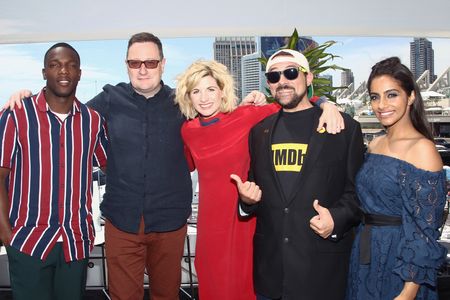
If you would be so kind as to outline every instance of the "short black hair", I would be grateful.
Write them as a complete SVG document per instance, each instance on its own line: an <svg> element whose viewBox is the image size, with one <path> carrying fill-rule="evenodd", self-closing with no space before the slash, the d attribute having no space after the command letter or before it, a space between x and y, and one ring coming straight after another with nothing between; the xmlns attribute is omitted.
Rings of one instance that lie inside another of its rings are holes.
<svg viewBox="0 0 450 300"><path fill-rule="evenodd" d="M75 53L79 63L80 65L81 63L80 57L78 53L75 49L75 48L70 45L70 44L63 42L59 42L50 47L46 52L44 58L44 65L45 67L48 57L49 53L54 49L59 47L63 47L71 50Z"/></svg>
<svg viewBox="0 0 450 300"><path fill-rule="evenodd" d="M162 59L164 58L162 44L161 40L158 37L151 33L145 32L139 32L141 33L137 33L132 36L131 37L128 42L127 53L127 57L128 55L128 51L131 46L135 43L138 43L151 42L157 45L160 54L160 58Z"/></svg>

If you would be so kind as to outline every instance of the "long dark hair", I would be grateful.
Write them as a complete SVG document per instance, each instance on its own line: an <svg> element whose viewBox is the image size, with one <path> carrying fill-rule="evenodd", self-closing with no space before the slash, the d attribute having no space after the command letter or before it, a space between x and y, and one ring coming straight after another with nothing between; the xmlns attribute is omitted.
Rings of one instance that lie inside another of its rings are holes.
<svg viewBox="0 0 450 300"><path fill-rule="evenodd" d="M390 57L379 62L374 65L368 79L368 86L369 94L371 91L371 82L376 78L384 75L389 76L397 81L409 97L414 90L415 95L415 99L412 105L411 105L409 114L414 128L430 140L433 141L433 137L430 125L427 120L425 114L424 106L419 87L415 81L412 72L404 65L403 65L398 57Z"/></svg>

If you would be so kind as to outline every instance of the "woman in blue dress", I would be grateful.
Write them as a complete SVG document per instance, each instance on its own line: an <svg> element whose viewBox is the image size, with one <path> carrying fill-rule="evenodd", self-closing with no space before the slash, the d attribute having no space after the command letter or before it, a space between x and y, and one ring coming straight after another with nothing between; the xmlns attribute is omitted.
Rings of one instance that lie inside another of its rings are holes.
<svg viewBox="0 0 450 300"><path fill-rule="evenodd" d="M439 237L439 229L442 223L444 205L446 200L445 176L441 159L436 149L424 112L423 101L418 87L410 70L402 64L396 56L379 62L373 66L368 81L368 87L372 108L377 117L386 130L386 134L375 139L370 143L364 164L358 174L356 180L356 187L364 215L362 223L358 229L352 252L347 293L347 300L393 299L438 299L436 286L438 269L445 260L446 250L436 241Z"/></svg>

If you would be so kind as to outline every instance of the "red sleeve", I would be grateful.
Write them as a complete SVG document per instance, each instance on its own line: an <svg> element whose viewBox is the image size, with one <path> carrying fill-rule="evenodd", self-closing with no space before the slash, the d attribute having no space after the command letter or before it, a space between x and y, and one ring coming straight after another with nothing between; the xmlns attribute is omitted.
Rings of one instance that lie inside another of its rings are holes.
<svg viewBox="0 0 450 300"><path fill-rule="evenodd" d="M188 166L190 172L193 172L195 169L195 163L189 148L186 143L186 127L188 126L188 122L190 121L185 121L181 128L181 134L184 145L183 144L185 158L187 162Z"/></svg>
<svg viewBox="0 0 450 300"><path fill-rule="evenodd" d="M184 153L186 160L188 164L189 171L192 172L195 170L195 164L190 151L188 147L184 143Z"/></svg>
<svg viewBox="0 0 450 300"><path fill-rule="evenodd" d="M0 137L2 142L0 145L0 167L8 168L9 170L12 166L12 162L14 158L16 147L16 127L12 117L12 113L8 110L1 113L0 120Z"/></svg>
<svg viewBox="0 0 450 300"><path fill-rule="evenodd" d="M108 141L106 123L103 118L100 118L100 129L98 135L98 143L96 146L94 153L94 165L99 167L104 168L107 166L107 153Z"/></svg>
<svg viewBox="0 0 450 300"><path fill-rule="evenodd" d="M245 118L246 124L250 124L250 128L256 124L267 117L279 111L281 107L278 103L270 103L272 104L260 105L261 106L249 105L240 106L232 113L238 118Z"/></svg>
<svg viewBox="0 0 450 300"><path fill-rule="evenodd" d="M308 100L313 103L314 103L321 97L315 96L312 97Z"/></svg>

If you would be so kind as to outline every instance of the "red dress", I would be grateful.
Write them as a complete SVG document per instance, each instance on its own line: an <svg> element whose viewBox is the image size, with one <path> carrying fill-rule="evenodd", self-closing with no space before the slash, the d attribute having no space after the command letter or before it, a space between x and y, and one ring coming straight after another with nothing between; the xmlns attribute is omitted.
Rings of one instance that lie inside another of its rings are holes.
<svg viewBox="0 0 450 300"><path fill-rule="evenodd" d="M183 125L181 132L183 139L191 154L198 173L199 185L199 199L195 265L199 283L199 299L204 300L250 300L255 299L252 274L253 270L253 237L256 221L254 217L244 221L238 219L238 193L235 185L230 178L230 174L238 174L242 180L246 180L249 167L248 135L251 128L261 120L279 110L279 105L272 104L264 106L241 106L231 113L225 114L221 113L206 121L202 121L198 118L187 122Z"/></svg>

